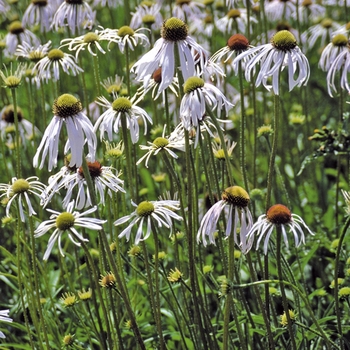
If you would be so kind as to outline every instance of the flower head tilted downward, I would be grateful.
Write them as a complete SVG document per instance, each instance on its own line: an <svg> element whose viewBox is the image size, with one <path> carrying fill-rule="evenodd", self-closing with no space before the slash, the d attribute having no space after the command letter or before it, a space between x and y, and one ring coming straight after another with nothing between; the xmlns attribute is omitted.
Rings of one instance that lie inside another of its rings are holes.
<svg viewBox="0 0 350 350"><path fill-rule="evenodd" d="M226 238L233 233L236 244L240 246L243 251L249 248L250 246L249 240L247 240L247 234L253 223L252 215L248 207L250 200L248 193L240 186L232 186L225 189L222 194L222 199L213 205L205 215L202 220L197 236L197 240L198 244L202 240L204 246L208 245L206 239L207 235L211 244L215 244L215 239L214 235L219 218L225 207L229 210L225 213L227 224L225 232ZM238 242L237 235L237 229L240 225L240 242Z"/></svg>
<svg viewBox="0 0 350 350"><path fill-rule="evenodd" d="M173 224L172 223L172 219L178 220L182 220L182 217L176 214L175 211L180 209L180 205L179 201L173 200L160 200L156 201L144 201L137 205L133 201L132 204L136 208L134 212L115 221L113 224L117 226L123 224L132 219L131 223L118 235L119 239L125 236L128 241L130 238L131 231L134 225L138 224L137 234L135 240L136 246L141 241L146 240L150 236L152 228L152 222L156 224L159 227L163 227L170 228L170 235ZM143 224L146 223L146 232L144 232Z"/></svg>
<svg viewBox="0 0 350 350"><path fill-rule="evenodd" d="M184 95L181 101L180 110L180 117L183 122L185 129L189 130L193 127L197 128L206 113L206 107L213 111L216 109L219 117L222 109L225 109L226 113L233 106L219 89L213 85L205 82L201 77L193 76L186 80L184 86Z"/></svg>
<svg viewBox="0 0 350 350"><path fill-rule="evenodd" d="M61 177L58 172L57 177L53 176L47 190L46 196L43 198L43 202L44 208L55 194L63 188L66 188L66 195L62 202L63 208L66 208L72 200L72 196L76 196L75 202L76 204L76 209L80 210L84 208L92 205L91 194L86 181L83 169L84 168L80 167L74 172L65 174ZM87 164L91 179L93 183L97 197L99 200L99 204L105 204L105 193L112 197L112 193L120 192L124 192L126 191L122 188L123 182L119 177L120 174L113 167L103 166L98 161L92 162L87 161Z"/></svg>
<svg viewBox="0 0 350 350"><path fill-rule="evenodd" d="M131 70L136 74L136 80L143 82L145 89L148 85L149 81L156 70L161 66L161 81L158 92L159 94L166 89L173 81L175 74L175 45L177 46L183 79L186 80L195 74L197 64L201 73L207 59L207 52L188 35L188 29L186 24L179 18L173 17L164 21L161 32L162 37L156 41L153 48L138 61L134 65Z"/></svg>
<svg viewBox="0 0 350 350"><path fill-rule="evenodd" d="M85 216L97 210L96 206L82 213L73 212L74 206L74 201L67 206L67 211L62 213L48 209L47 210L52 213L49 220L42 222L35 231L35 237L41 237L54 227L55 229L48 242L48 245L44 255L43 260L47 260L51 252L56 241L58 242L59 251L63 257L64 253L61 244L62 235L67 231L69 239L76 245L79 246L82 244L74 239L83 242L89 241L81 235L76 229L76 227L80 227L92 230L102 230L102 225L107 221L94 218L89 218Z"/></svg>
<svg viewBox="0 0 350 350"><path fill-rule="evenodd" d="M48 170L51 171L57 164L59 136L63 123L67 126L68 139L64 150L65 154L71 149L71 158L69 166L81 166L83 157L84 145L87 141L89 153L88 156L91 161L94 161L97 143L97 139L93 129L93 125L86 115L81 111L83 110L81 102L75 97L69 94L63 94L54 101L53 108L54 117L46 129L44 134L33 160L33 166L38 168L40 152L43 152L42 159L39 167L42 168L47 153L49 157L49 163Z"/></svg>
<svg viewBox="0 0 350 350"><path fill-rule="evenodd" d="M274 35L270 43L256 47L242 53L235 58L233 64L237 74L238 68L238 62L243 59L249 56L249 60L245 63L245 78L250 81L258 63L260 63L260 70L256 79L256 87L262 83L266 89L270 90L271 86L268 83L268 78L272 77L272 88L275 95L279 95L279 83L280 71L288 66L288 74L289 92L296 86L306 85L308 81L310 73L310 69L308 61L306 57L297 45L296 40L293 34L287 30L281 30ZM294 77L296 72L298 72L296 79Z"/></svg>
<svg viewBox="0 0 350 350"><path fill-rule="evenodd" d="M269 208L266 214L261 215L247 234L248 241L253 240L255 235L258 236L256 247L257 249L263 237L265 236L264 245L264 254L267 254L269 240L273 230L277 227L281 228L282 233L285 244L288 248L288 238L287 231L288 227L293 234L295 242L295 246L299 247L301 243L305 243L305 236L303 230L304 227L311 235L314 235L299 215L291 213L291 211L285 206L281 204L276 204Z"/></svg>

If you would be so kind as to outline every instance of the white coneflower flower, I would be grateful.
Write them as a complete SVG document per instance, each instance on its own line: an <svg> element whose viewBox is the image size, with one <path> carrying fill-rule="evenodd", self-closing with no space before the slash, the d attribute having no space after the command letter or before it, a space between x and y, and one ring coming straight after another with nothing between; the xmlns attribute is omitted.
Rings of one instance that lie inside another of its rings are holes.
<svg viewBox="0 0 350 350"><path fill-rule="evenodd" d="M227 44L227 45L219 50L211 56L210 61L217 62L221 62L226 63L231 60L231 58L234 54L237 55L248 50L250 48L252 48L248 40L244 35L240 34L234 34L228 39ZM249 58L248 56L246 60Z"/></svg>
<svg viewBox="0 0 350 350"><path fill-rule="evenodd" d="M156 201L144 201L137 205L132 201L132 205L137 208L134 212L115 221L114 225L118 226L132 220L130 224L119 234L119 238L126 236L127 241L129 241L132 229L136 224L138 227L135 239L135 246L141 241L145 240L151 235L152 222L160 227L165 227L170 230L170 235L171 235L173 223L172 224L172 219L177 220L182 220L182 217L176 214L175 211L180 209L180 205L179 201L171 200L160 200ZM147 226L145 234L144 232L144 223Z"/></svg>
<svg viewBox="0 0 350 350"><path fill-rule="evenodd" d="M291 231L294 237L295 245L298 248L303 242L305 245L305 236L303 230L304 227L311 235L314 235L300 216L296 214L292 214L290 210L285 206L281 204L276 204L269 208L266 214L261 215L249 231L247 235L247 240L253 240L255 235L258 237L256 248L256 250L265 235L265 238L263 247L264 251L264 254L267 254L269 240L273 231L277 226L281 228L284 241L286 246L288 247L288 239L287 228ZM248 248L245 252L249 250Z"/></svg>
<svg viewBox="0 0 350 350"><path fill-rule="evenodd" d="M226 220L226 227L225 234L228 238L232 233L234 236L235 243L240 246L243 251L250 247L251 243L247 238L247 234L253 224L253 221L251 213L248 207L250 200L248 193L241 186L232 186L225 189L222 194L222 199L214 204L203 217L197 236L197 242L202 241L203 245L207 246L207 238L209 239L209 243L215 244L215 239L214 234L216 231L217 224L220 217L225 208L228 208L225 214ZM240 238L238 241L237 237L238 227L240 227L239 233Z"/></svg>
<svg viewBox="0 0 350 350"><path fill-rule="evenodd" d="M108 40L104 35L104 30L96 30L93 32L89 32L84 35L72 38L63 39L60 44L61 44L60 48L68 46L67 47L69 51L76 51L75 57L78 59L79 53L87 48L88 52L92 55L97 56L96 49L100 51L104 55L106 52L99 43L104 40Z"/></svg>
<svg viewBox="0 0 350 350"><path fill-rule="evenodd" d="M49 32L54 12L55 9L51 6L50 0L31 0L31 2L25 11L23 15L22 22L24 26L35 26L40 24L40 32Z"/></svg>
<svg viewBox="0 0 350 350"><path fill-rule="evenodd" d="M268 78L272 77L272 87L273 91L277 96L279 93L279 79L280 73L283 68L288 67L288 82L290 91L296 86L306 85L308 81L310 73L310 69L308 61L306 57L297 45L295 38L288 30L283 30L276 33L273 37L270 44L261 45L244 52L237 56L234 60L235 71L238 72L238 62L250 55L250 59L245 64L245 78L250 81L258 63L260 64L260 70L255 81L256 87L262 83L266 89L270 90L271 86L268 83ZM293 78L296 72L298 73L296 79Z"/></svg>
<svg viewBox="0 0 350 350"><path fill-rule="evenodd" d="M21 221L25 223L25 218L23 204L28 211L28 216L36 215L36 213L32 206L30 197L33 195L40 198L42 194L45 189L45 185L38 181L38 177L34 176L25 179L17 179L16 177L12 177L11 184L0 184L0 192L5 192L0 195L0 198L6 197L8 201L6 207L6 213L7 217L10 217L10 212L11 204L15 201L17 202Z"/></svg>
<svg viewBox="0 0 350 350"><path fill-rule="evenodd" d="M64 209L71 203L72 196L76 194L75 205L78 210L88 207L92 205L91 195L89 191L82 167L79 167L75 173L64 174L61 177L57 176L58 181L56 186L54 186L53 178L48 187L52 187L52 192L44 199L43 203L45 207L56 192L63 188L66 189L66 194L62 203ZM119 177L121 173L118 173L114 168L110 167L102 166L99 162L95 161L96 162L87 162L90 175L95 188L95 191L99 200L99 204L105 205L105 192L111 197L113 192L121 192L125 193L125 190L122 188L123 182Z"/></svg>
<svg viewBox="0 0 350 350"><path fill-rule="evenodd" d="M272 0L265 3L265 11L267 18L271 21L275 21L283 19L286 20L290 20L295 13L296 11L296 7L295 0L287 0L283 1L279 0Z"/></svg>
<svg viewBox="0 0 350 350"><path fill-rule="evenodd" d="M36 63L37 64L33 67L33 71L36 71L39 78L48 82L52 77L53 81L58 81L60 78L60 67L66 74L75 76L84 70L76 64L74 56L69 54L65 53L59 49L53 49L48 52L47 56L46 56Z"/></svg>
<svg viewBox="0 0 350 350"><path fill-rule="evenodd" d="M175 5L172 10L172 15L175 17L179 18L188 22L192 21L193 19L204 18L206 14L204 10L205 6L204 4L196 1L190 0L176 0Z"/></svg>
<svg viewBox="0 0 350 350"><path fill-rule="evenodd" d="M30 45L35 46L40 46L40 41L36 35L27 29L25 29L20 21L14 21L9 25L8 32L4 39L6 43L6 48L4 52L5 56L11 56L15 54L16 49L19 44L23 44L25 42Z"/></svg>
<svg viewBox="0 0 350 350"><path fill-rule="evenodd" d="M326 42L330 38L332 38L336 31L340 29L341 25L329 18L325 18L317 24L310 27L301 35L301 40L305 48L309 49L313 48L316 42L320 39L320 47L325 46Z"/></svg>
<svg viewBox="0 0 350 350"><path fill-rule="evenodd" d="M332 63L330 64L327 75L327 85L329 96L333 97L332 91L337 92L337 88L335 84L335 77L337 72L341 72L340 81L340 88L350 93L350 88L348 79L348 75L350 71L350 43L348 42L346 46L334 59Z"/></svg>
<svg viewBox="0 0 350 350"><path fill-rule="evenodd" d="M319 66L323 71L328 72L330 67L339 54L344 51L348 51L349 50L348 45L348 40L346 36L342 34L338 34L333 37L330 43L326 46L322 52L319 62Z"/></svg>
<svg viewBox="0 0 350 350"><path fill-rule="evenodd" d="M180 110L180 117L183 122L185 128L189 131L192 126L197 128L206 112L206 108L210 108L212 111L216 109L220 119L221 110L224 108L226 112L233 106L225 97L221 91L213 85L208 83L205 83L203 79L193 76L186 80L184 87L184 95L181 101Z"/></svg>
<svg viewBox="0 0 350 350"><path fill-rule="evenodd" d="M74 35L76 31L80 31L82 28L86 27L86 22L90 28L91 28L95 18L95 14L94 13L86 1L80 0L65 0L60 6L55 13L52 22L51 27L57 31L64 26L68 26L72 34Z"/></svg>
<svg viewBox="0 0 350 350"><path fill-rule="evenodd" d="M163 17L160 11L161 9L161 4L151 2L143 1L136 7L131 19L130 26L131 28L136 29L140 28L142 26L147 26L147 28L150 28L155 31L160 29L162 25L163 21Z"/></svg>
<svg viewBox="0 0 350 350"><path fill-rule="evenodd" d="M49 163L48 168L50 172L57 164L59 135L63 124L65 123L68 135L68 139L64 150L66 155L71 149L71 158L69 166L71 167L75 166L79 167L82 163L84 145L87 141L89 153L88 156L91 161L94 161L96 149L97 141L92 124L85 114L82 113L82 106L80 101L75 97L69 94L63 94L54 101L53 108L54 117L46 129L44 134L33 160L33 166L38 167L40 153L43 152L41 162L39 167L42 168L47 154L49 158Z"/></svg>
<svg viewBox="0 0 350 350"><path fill-rule="evenodd" d="M0 313L0 321L3 322L13 322L13 319L9 317L9 311L8 309L6 310L1 310ZM0 338L5 338L5 337L4 333L0 331Z"/></svg>
<svg viewBox="0 0 350 350"><path fill-rule="evenodd" d="M71 202L68 206L66 212L60 212L49 209L46 210L52 213L49 220L42 222L35 231L35 237L37 238L42 236L52 229L55 229L49 239L47 248L44 254L43 260L47 260L49 257L53 248L54 244L58 241L59 250L62 256L65 256L61 245L62 235L67 232L69 239L76 245L80 247L81 243L75 240L86 242L89 241L81 235L77 230L76 227L92 230L102 230L102 224L108 221L95 218L85 217L97 210L96 206L82 213L73 212L74 206L74 202Z"/></svg>
<svg viewBox="0 0 350 350"><path fill-rule="evenodd" d="M48 41L46 44L37 46L33 46L25 42L24 41L23 45L18 45L16 50L15 55L19 57L23 57L31 61L31 62L36 63L45 57L48 53L50 49L51 45L51 41Z"/></svg>
<svg viewBox="0 0 350 350"><path fill-rule="evenodd" d="M247 24L248 23L247 10L245 9L239 8L241 9L232 9L223 17L216 21L217 28L222 32L225 33L231 33L237 30L238 27L238 32L245 33ZM254 17L250 17L250 20L252 24L254 22L257 23L257 21Z"/></svg>
<svg viewBox="0 0 350 350"><path fill-rule="evenodd" d="M188 34L188 29L186 24L178 18L173 17L163 22L162 30L162 37L156 41L153 48L138 61L133 66L131 70L136 74L136 80L143 82L145 87L147 87L150 79L155 71L160 67L162 68L161 81L159 88L159 94L172 83L175 75L175 44L177 47L179 56L181 71L184 81L196 73L195 65L197 64L202 72L208 55L206 51L193 39Z"/></svg>
<svg viewBox="0 0 350 350"><path fill-rule="evenodd" d="M136 165L140 164L141 162L145 160L145 165L148 169L148 162L151 156L157 154L162 151L165 151L173 158L177 159L179 157L170 149L176 149L185 152L185 138L178 138L178 134L176 130L173 136L165 137L165 126L161 137L157 137L153 142L146 142L149 144L148 146L140 145L140 150L147 150L148 152L144 155L137 161Z"/></svg>
<svg viewBox="0 0 350 350"><path fill-rule="evenodd" d="M140 28L136 30L133 29L129 26L123 26L118 29L105 29L104 32L105 37L111 42L117 43L119 48L123 54L126 46L133 51L136 46L140 45L145 46L149 46L149 40L147 36L140 31L148 30L144 28Z"/></svg>
<svg viewBox="0 0 350 350"><path fill-rule="evenodd" d="M15 130L14 110L13 105L8 105L3 108L0 113L0 128L1 138L5 138L6 134L10 132L11 130ZM26 143L25 140L30 140L33 135L33 130L38 131L38 129L30 122L23 117L23 113L21 108L17 107L18 127L22 142L25 147Z"/></svg>
<svg viewBox="0 0 350 350"><path fill-rule="evenodd" d="M145 135L147 132L147 121L152 125L152 120L148 114L141 108L136 105L133 100L126 97L119 97L112 102L114 103L109 102L105 97L98 97L98 103L102 106L108 108L100 117L96 122L94 127L95 133L99 128L101 140L102 140L104 133L107 132L108 138L111 142L113 138L112 132L118 133L121 126L121 118L127 118L127 127L130 131L132 143L136 143L139 138L139 119L143 119L145 130Z"/></svg>

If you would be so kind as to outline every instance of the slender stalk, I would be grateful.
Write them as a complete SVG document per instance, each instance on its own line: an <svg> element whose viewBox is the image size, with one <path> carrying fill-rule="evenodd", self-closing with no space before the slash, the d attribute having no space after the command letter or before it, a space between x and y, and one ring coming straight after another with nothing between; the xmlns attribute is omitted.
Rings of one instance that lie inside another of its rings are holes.
<svg viewBox="0 0 350 350"><path fill-rule="evenodd" d="M339 285L338 280L340 260L341 249L345 236L350 225L350 217L348 217L342 230L341 234L339 238L338 246L336 251L335 262L334 286L334 290L335 310L337 318L337 327L340 340L340 347L342 350L346 349L344 348L343 333L341 319L341 313L338 292L339 294Z"/></svg>
<svg viewBox="0 0 350 350"><path fill-rule="evenodd" d="M96 92L97 96L101 96L101 89L100 85L101 79L100 80L99 62L98 56L97 53L94 57L93 55L93 62L94 72L95 84Z"/></svg>
<svg viewBox="0 0 350 350"><path fill-rule="evenodd" d="M280 98L278 94L274 94L274 130L273 139L270 157L268 173L267 182L267 187L266 204L265 209L268 210L271 204L272 188L274 178L275 164L275 160L277 151L278 139L279 135L280 113Z"/></svg>
<svg viewBox="0 0 350 350"><path fill-rule="evenodd" d="M296 350L297 349L297 345L296 345L294 333L292 327L292 322L290 317L289 310L288 301L286 296L285 287L283 283L280 283L280 287L282 299L282 303L284 311L286 315L287 321L287 327L289 332L291 344L292 344L292 349ZM281 245L282 239L282 229L280 225L276 225L277 236L276 249L276 260L279 280L283 281L283 276L281 259L282 249Z"/></svg>
<svg viewBox="0 0 350 350"><path fill-rule="evenodd" d="M240 344L240 348L244 350L248 348L242 333L241 324L238 319L238 315L236 309L235 303L234 303L232 291L231 290L231 294L227 295L225 306L224 314L223 345L223 349L227 350L231 348L229 342L228 343L229 337L229 330L230 316L232 312L237 331L238 337ZM228 238L228 279L230 284L234 279L234 266L235 262L234 253L234 245L235 245L233 232L232 231ZM234 228L234 222L232 226Z"/></svg>
<svg viewBox="0 0 350 350"><path fill-rule="evenodd" d="M263 318L266 329L268 339L268 343L269 347L270 350L275 349L274 341L269 318L269 313L267 308L266 310L266 303L264 307L264 304L260 294L260 290L255 286L254 285L254 289L258 304L260 308ZM249 252L246 256L251 277L253 281L257 281L257 277L256 272L253 265L251 257L251 252ZM267 307L269 307L268 305L267 303Z"/></svg>
<svg viewBox="0 0 350 350"><path fill-rule="evenodd" d="M20 139L19 124L17 106L16 89L12 88L11 91L13 107L14 116L15 128L15 134L16 154L16 175L19 180L21 177L21 154Z"/></svg>
<svg viewBox="0 0 350 350"><path fill-rule="evenodd" d="M131 94L131 90L130 75L130 71L129 67L130 65L129 61L130 61L129 53L129 49L128 45L125 45L125 56L126 74L126 78L127 92L129 97Z"/></svg>
<svg viewBox="0 0 350 350"><path fill-rule="evenodd" d="M108 243L107 236L103 230L99 232L99 236L102 246L105 250L106 256L111 266L113 274L115 275L120 294L125 304L129 318L130 318L131 326L133 330L138 342L141 349L146 349L142 337L141 333L137 324L135 316L130 303L129 296L121 278L118 268L111 251ZM88 167L85 157L83 155L83 160L82 164L84 176L88 186L91 198L92 205L97 205L96 195L95 190ZM99 214L96 210L95 214L97 218L99 218Z"/></svg>
<svg viewBox="0 0 350 350"><path fill-rule="evenodd" d="M28 216L29 224L30 225L31 241L32 267L33 271L34 283L36 302L39 314L41 324L44 335L45 342L47 347L49 347L49 341L47 331L47 326L43 313L40 297L40 291L37 271L36 258L35 254L36 250L35 247L34 226L33 220L32 216Z"/></svg>
<svg viewBox="0 0 350 350"><path fill-rule="evenodd" d="M291 288L296 291L303 301L311 319L318 331L322 336L326 343L329 350L332 346L336 349L340 349L339 346L329 339L327 335L321 327L317 319L314 314L307 295L303 292L294 284L284 280L267 280L257 281L249 283L237 285L232 285L232 288L237 289L242 288L246 288L252 286L257 286L261 284L275 284L277 283L285 285Z"/></svg>
<svg viewBox="0 0 350 350"><path fill-rule="evenodd" d="M152 222L152 227L153 227L152 231L154 236L155 254L155 261L154 266L155 274L154 279L155 277L155 301L156 319L157 327L159 335L160 341L160 348L161 350L166 349L166 345L164 340L161 321L161 312L160 297L159 274L159 241L157 229L156 225Z"/></svg>
<svg viewBox="0 0 350 350"><path fill-rule="evenodd" d="M207 108L207 111L206 111L211 118L211 120L213 123L218 133L220 140L224 153L226 162L225 163L230 184L230 186L233 186L234 184L232 167L229 155L227 149L224 135L222 130L216 117L213 113L210 108Z"/></svg>
<svg viewBox="0 0 350 350"><path fill-rule="evenodd" d="M244 98L243 77L243 73L242 64L240 60L239 63L239 67L238 74L239 78L240 94L241 112L240 133L240 160L241 170L243 178L245 188L249 193L249 187L247 175L246 164L245 138L246 120L245 111ZM248 17L249 19L249 14ZM249 28L249 23L248 26Z"/></svg>

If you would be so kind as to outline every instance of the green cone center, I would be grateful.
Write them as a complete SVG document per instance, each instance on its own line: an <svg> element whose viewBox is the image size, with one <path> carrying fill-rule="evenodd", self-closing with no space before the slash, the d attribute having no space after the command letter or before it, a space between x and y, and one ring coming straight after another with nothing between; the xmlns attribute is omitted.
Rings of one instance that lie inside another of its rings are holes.
<svg viewBox="0 0 350 350"><path fill-rule="evenodd" d="M53 108L53 114L63 118L71 117L81 112L82 110L82 105L80 101L75 97L72 95L68 94L63 94L58 98L54 101Z"/></svg>
<svg viewBox="0 0 350 350"><path fill-rule="evenodd" d="M274 35L272 39L272 45L277 49L283 51L289 51L293 49L297 46L296 40L293 34L290 32L286 30L281 30Z"/></svg>
<svg viewBox="0 0 350 350"><path fill-rule="evenodd" d="M198 77L189 77L184 84L184 93L186 94L195 91L196 89L204 87L204 80Z"/></svg>
<svg viewBox="0 0 350 350"><path fill-rule="evenodd" d="M165 21L164 22L162 28L162 38L169 41L178 41L185 40L188 34L188 28L186 24L181 19L174 17L173 17Z"/></svg>
<svg viewBox="0 0 350 350"><path fill-rule="evenodd" d="M248 206L250 199L249 195L248 194L242 187L238 186L232 186L227 188L226 188L222 194L222 198L223 200L228 202L232 205L242 208L244 208Z"/></svg>
<svg viewBox="0 0 350 350"><path fill-rule="evenodd" d="M75 218L72 213L66 212L64 212L60 214L59 215L56 219L56 226L59 230L64 231L74 226Z"/></svg>
<svg viewBox="0 0 350 350"><path fill-rule="evenodd" d="M136 211L137 215L143 217L151 215L154 211L155 210L154 206L151 202L145 201L143 201L137 206Z"/></svg>

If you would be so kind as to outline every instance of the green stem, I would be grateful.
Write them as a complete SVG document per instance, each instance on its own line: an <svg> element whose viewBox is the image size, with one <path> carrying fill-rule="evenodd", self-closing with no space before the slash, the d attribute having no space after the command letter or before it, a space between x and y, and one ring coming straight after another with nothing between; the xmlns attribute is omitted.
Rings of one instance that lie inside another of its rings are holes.
<svg viewBox="0 0 350 350"><path fill-rule="evenodd" d="M281 294L282 298L282 303L284 311L286 315L287 321L287 327L289 332L291 344L292 344L292 349L296 350L297 348L295 340L295 336L293 332L292 326L292 322L290 317L289 310L288 301L286 296L285 287L283 283L280 283ZM279 280L283 281L283 276L281 259L282 249L281 242L282 244L282 229L280 225L276 225L277 236L276 249L276 260Z"/></svg>
<svg viewBox="0 0 350 350"><path fill-rule="evenodd" d="M233 295L232 291L226 298L225 308L224 315L223 343L223 349L226 350L230 349L230 345L228 341L229 339L229 327L231 312L232 311L233 316L236 327L241 349L247 349L247 345L243 336L240 323L238 317L235 304L233 299ZM234 245L235 245L233 232L232 231L228 238L228 278L230 285L234 279L234 268L235 263L234 252ZM234 222L231 226L234 227Z"/></svg>
<svg viewBox="0 0 350 350"><path fill-rule="evenodd" d="M337 319L337 324L338 332L340 339L340 349L344 350L343 334L341 320L341 313L338 292L339 294L339 286L338 279L339 271L340 259L342 244L344 240L345 236L350 225L350 217L348 217L342 230L341 234L339 238L338 246L336 252L335 261L335 265L334 288L334 292L335 308Z"/></svg>
<svg viewBox="0 0 350 350"><path fill-rule="evenodd" d="M222 147L222 148L224 152L226 162L225 163L230 184L228 185L233 186L234 184L233 175L231 162L228 153L225 140L224 134L215 115L213 113L210 108L207 108L207 112L211 119L218 133Z"/></svg>
<svg viewBox="0 0 350 350"><path fill-rule="evenodd" d="M43 332L44 333L44 337L46 344L47 347L49 347L49 341L47 331L47 327L45 319L43 313L40 297L40 291L37 272L36 259L35 253L36 251L35 246L34 227L33 220L32 216L28 216L29 220L30 229L31 237L31 242L32 248L31 246L32 260L32 265L34 280L34 284L36 301Z"/></svg>
<svg viewBox="0 0 350 350"><path fill-rule="evenodd" d="M243 178L245 188L249 193L249 187L247 175L246 164L245 140L246 118L245 113L244 98L243 75L242 63L239 60L239 71L238 73L239 77L240 95L241 111L240 134L240 156L241 170ZM249 23L248 26L249 28Z"/></svg>
<svg viewBox="0 0 350 350"><path fill-rule="evenodd" d="M266 328L268 339L269 350L275 349L274 341L272 333L271 328L269 317L269 311L264 305L263 300L262 300L259 288L257 286L253 286L254 289L258 304L260 308ZM257 281L257 277L256 272L253 265L251 257L251 252L249 252L246 256L251 277L254 281ZM267 307L269 307L268 303Z"/></svg>
<svg viewBox="0 0 350 350"><path fill-rule="evenodd" d="M12 88L11 91L13 107L14 116L15 128L15 134L16 154L16 173L17 179L21 179L21 158L20 153L21 155L20 139L19 124L17 106L16 89Z"/></svg>
<svg viewBox="0 0 350 350"><path fill-rule="evenodd" d="M93 63L94 71L95 85L97 96L101 96L101 89L100 85L101 79L100 80L99 62L98 56L97 53L94 57L93 55Z"/></svg>
<svg viewBox="0 0 350 350"><path fill-rule="evenodd" d="M155 277L155 301L156 319L157 327L159 335L160 341L160 348L161 350L165 350L166 349L166 345L164 340L161 321L161 312L160 297L159 274L159 241L157 229L156 225L152 222L152 225L153 229L152 229L154 237L155 253L155 263L154 267L155 273L154 279Z"/></svg>
<svg viewBox="0 0 350 350"><path fill-rule="evenodd" d="M95 285L95 290L97 293L100 303L102 310L103 318L105 319L105 323L107 328L107 339L109 346L110 349L111 347L111 342L110 333L109 320L107 311L103 297L101 291L101 287L99 283L99 278L96 270L95 269L95 265L87 246L86 245L84 241L82 241L81 244L88 261L88 265L90 268L93 276L92 277L93 280ZM101 336L101 340L103 340L101 344L104 350L108 348L105 337ZM103 333L102 323L100 322L100 318L99 316L100 333ZM95 305L96 310L98 310L97 306ZM95 300L95 298L92 299Z"/></svg>
<svg viewBox="0 0 350 350"><path fill-rule="evenodd" d="M271 200L273 180L275 167L275 161L277 150L278 138L279 134L280 114L280 98L278 94L274 94L274 130L273 139L270 157L269 167L268 171L267 184L266 207L265 205L266 212L268 210L271 204Z"/></svg>
<svg viewBox="0 0 350 350"><path fill-rule="evenodd" d="M128 96L131 96L131 92L130 75L130 71L129 67L130 63L129 62L130 58L129 57L129 49L128 45L125 45L125 56L126 74L126 80L127 90Z"/></svg>
<svg viewBox="0 0 350 350"><path fill-rule="evenodd" d="M319 324L314 314L307 295L300 290L294 284L287 281L282 280L278 279L280 280L265 280L248 283L244 284L236 285L232 285L232 288L237 289L241 288L245 288L253 286L257 286L261 284L282 284L287 286L291 288L297 292L300 296L303 301L308 312L318 331L322 336L322 337L325 341L328 349L331 349L331 345L332 346L336 349L340 349L338 345L337 345L327 337L327 335L323 330Z"/></svg>
<svg viewBox="0 0 350 350"><path fill-rule="evenodd" d="M115 275L120 294L125 304L127 311L133 330L141 349L146 349L142 337L141 333L137 324L135 316L130 303L129 296L125 287L124 286L123 281L119 273L118 268L111 251L108 242L107 237L104 230L99 231L99 236L102 246L104 249L112 269L113 274ZM87 164L85 157L83 155L83 161L82 163L83 171L89 190L91 198L92 205L97 205L96 195L95 190ZM97 218L99 218L99 214L96 210L95 214Z"/></svg>
<svg viewBox="0 0 350 350"><path fill-rule="evenodd" d="M127 122L125 116L122 116L121 120L123 143L124 143L126 160L126 176L125 180L127 180L125 186L126 187L130 188L131 192L131 196L135 201L136 195L134 186L132 186L132 178L133 180L132 171L132 155L130 141L130 136L128 132L127 126Z"/></svg>
<svg viewBox="0 0 350 350"><path fill-rule="evenodd" d="M17 268L18 288L21 302L23 314L28 335L30 344L32 349L35 349L32 334L30 327L27 311L26 304L25 306L24 289L24 283L22 279L22 271L21 264L22 258L21 235L21 223L19 213L19 209L16 210L18 211L17 220L16 235L17 241L16 239L17 245Z"/></svg>

